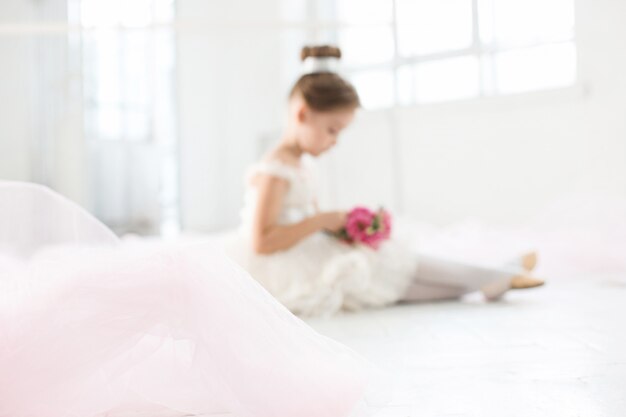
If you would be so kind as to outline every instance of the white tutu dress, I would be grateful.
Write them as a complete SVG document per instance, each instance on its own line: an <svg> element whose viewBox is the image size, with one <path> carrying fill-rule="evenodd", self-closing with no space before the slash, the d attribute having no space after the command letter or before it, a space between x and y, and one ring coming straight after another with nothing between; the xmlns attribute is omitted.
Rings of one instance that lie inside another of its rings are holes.
<svg viewBox="0 0 626 417"><path fill-rule="evenodd" d="M203 244L174 245L121 244L111 232L81 209L43 187L0 181L0 417L195 416L280 417L334 417L364 415L371 394L378 391L370 383L375 374L366 362L347 347L321 336L273 299L262 287L216 249Z"/></svg>
<svg viewBox="0 0 626 417"><path fill-rule="evenodd" d="M318 233L303 240L291 248L269 255L256 254L251 243L251 228L257 201L257 191L251 181L254 176L262 174L278 177L290 182L278 220L280 224L294 223L315 214L315 186L311 172L305 164L300 167L290 166L276 160L259 162L251 167L246 178L246 190L240 230L227 242L227 253L256 279L273 295L294 313L305 316L331 315L339 310L356 310L368 307L380 307L397 302L406 292L415 275L417 264L417 256L408 250L407 246L392 240L385 242L376 250L363 246L350 246L324 233Z"/></svg>

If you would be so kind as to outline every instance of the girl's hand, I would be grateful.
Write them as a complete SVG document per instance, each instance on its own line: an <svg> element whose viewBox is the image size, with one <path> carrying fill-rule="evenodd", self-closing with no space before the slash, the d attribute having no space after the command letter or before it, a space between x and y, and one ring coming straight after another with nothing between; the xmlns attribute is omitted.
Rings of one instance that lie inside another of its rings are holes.
<svg viewBox="0 0 626 417"><path fill-rule="evenodd" d="M341 211L333 211L329 212L323 212L318 215L322 229L335 233L341 230L345 226L347 218L347 212Z"/></svg>

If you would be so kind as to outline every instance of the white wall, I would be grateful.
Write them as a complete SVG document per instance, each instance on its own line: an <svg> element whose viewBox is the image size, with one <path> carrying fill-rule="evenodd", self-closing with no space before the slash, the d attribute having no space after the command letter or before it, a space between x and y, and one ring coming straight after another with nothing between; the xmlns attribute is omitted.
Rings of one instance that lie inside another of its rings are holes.
<svg viewBox="0 0 626 417"><path fill-rule="evenodd" d="M276 129L279 122L283 102L280 90L280 36L277 31L261 27L223 27L222 21L275 21L279 12L280 1L239 0L230 2L217 2L202 0L180 0L178 8L179 21L205 21L206 25L200 28L182 31L178 38L178 72L181 169L181 192L183 228L197 230L213 230L237 224L243 191L243 178L245 169L258 155L261 135Z"/></svg>
<svg viewBox="0 0 626 417"><path fill-rule="evenodd" d="M529 217L563 193L597 190L626 194L626 49L622 46L626 35L626 2L619 0L578 0L577 5L577 34L581 85L570 90L496 98L488 100L400 108L395 114L382 112L362 114L353 131L346 136L344 154L354 154L354 158L342 160L338 172L340 196L343 205L366 199L369 191L362 184L353 180L362 176L349 173L366 161L375 164L378 159L377 149L382 148L383 160L388 160L385 145L396 128L399 147L402 192L400 196L405 213L425 221L444 224L470 217L476 217L499 223L516 223ZM384 178L373 187L390 188L394 185L389 179L389 167L383 165L380 169ZM396 201L390 196L381 195L381 200ZM366 178L373 178L371 172L364 172Z"/></svg>

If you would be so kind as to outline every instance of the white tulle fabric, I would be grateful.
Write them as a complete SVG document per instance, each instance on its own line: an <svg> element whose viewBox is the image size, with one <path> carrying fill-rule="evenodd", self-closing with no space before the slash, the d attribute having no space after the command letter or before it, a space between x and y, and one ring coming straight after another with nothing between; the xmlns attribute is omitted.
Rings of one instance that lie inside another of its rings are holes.
<svg viewBox="0 0 626 417"><path fill-rule="evenodd" d="M288 181L289 187L278 217L278 224L289 224L297 222L315 213L315 184L311 171L306 165L295 167L276 160L260 162L251 167L246 178L246 191L242 213L242 226L238 233L227 240L227 252L271 293L294 313L304 316L329 316L340 310L357 310L370 307L380 307L394 303L404 295L409 284L414 278L417 265L417 257L405 244L395 241L387 241L377 250L359 246L349 246L326 234L318 233L300 242L292 248L269 255L256 254L251 243L251 228L257 200L257 190L252 180L259 174L274 176Z"/></svg>
<svg viewBox="0 0 626 417"><path fill-rule="evenodd" d="M385 397L370 382L377 375L367 363L350 349L318 334L277 302L261 286L215 248L203 243L169 246L161 244L121 244L109 230L77 206L40 186L0 182L0 397L0 417L190 416L197 415L252 417L332 417L364 415L375 411Z"/></svg>

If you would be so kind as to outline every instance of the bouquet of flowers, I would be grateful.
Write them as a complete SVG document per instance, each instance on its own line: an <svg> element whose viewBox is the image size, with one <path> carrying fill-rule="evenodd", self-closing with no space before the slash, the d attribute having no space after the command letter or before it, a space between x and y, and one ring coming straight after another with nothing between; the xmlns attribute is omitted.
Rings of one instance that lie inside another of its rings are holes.
<svg viewBox="0 0 626 417"><path fill-rule="evenodd" d="M379 245L390 237L391 229L391 217L389 213L381 207L377 212L364 207L356 207L348 213L345 227L335 234L337 238L347 243L352 244L359 243L374 249L378 249Z"/></svg>

